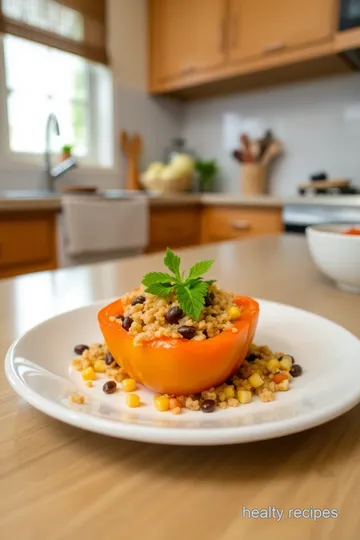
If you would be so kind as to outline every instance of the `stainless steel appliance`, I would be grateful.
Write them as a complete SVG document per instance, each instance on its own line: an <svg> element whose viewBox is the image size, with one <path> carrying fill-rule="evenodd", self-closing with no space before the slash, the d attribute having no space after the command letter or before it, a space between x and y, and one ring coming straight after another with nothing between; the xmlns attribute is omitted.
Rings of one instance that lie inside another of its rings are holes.
<svg viewBox="0 0 360 540"><path fill-rule="evenodd" d="M346 30L357 27L360 27L360 0L340 0L340 9L339 30L341 31Z"/></svg>
<svg viewBox="0 0 360 540"><path fill-rule="evenodd" d="M360 224L360 197L356 197L357 200L353 204L348 202L341 203L329 197L329 204L316 204L312 203L306 204L307 202L286 204L283 209L283 220L285 232L292 233L304 234L306 227L310 225L332 223L343 224L341 223ZM344 196L345 200L349 202L349 196Z"/></svg>

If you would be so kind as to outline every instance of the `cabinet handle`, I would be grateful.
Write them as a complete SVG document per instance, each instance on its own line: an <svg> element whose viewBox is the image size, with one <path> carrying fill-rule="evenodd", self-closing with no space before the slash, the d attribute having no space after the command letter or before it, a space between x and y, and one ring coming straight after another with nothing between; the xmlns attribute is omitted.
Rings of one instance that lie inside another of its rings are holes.
<svg viewBox="0 0 360 540"><path fill-rule="evenodd" d="M234 50L237 46L238 23L238 15L234 14L231 20L230 37L230 48Z"/></svg>
<svg viewBox="0 0 360 540"><path fill-rule="evenodd" d="M231 227L236 230L250 230L252 227L250 223L246 220L234 220L230 222Z"/></svg>
<svg viewBox="0 0 360 540"><path fill-rule="evenodd" d="M219 50L221 54L225 54L226 52L227 38L226 40L227 28L226 20L224 17L221 21L219 29Z"/></svg>
<svg viewBox="0 0 360 540"><path fill-rule="evenodd" d="M190 65L183 67L180 71L181 75L188 75L195 72L196 71L196 67L192 65Z"/></svg>
<svg viewBox="0 0 360 540"><path fill-rule="evenodd" d="M263 49L263 52L266 53L270 53L275 52L281 50L285 48L285 43L283 42L275 42L267 44Z"/></svg>

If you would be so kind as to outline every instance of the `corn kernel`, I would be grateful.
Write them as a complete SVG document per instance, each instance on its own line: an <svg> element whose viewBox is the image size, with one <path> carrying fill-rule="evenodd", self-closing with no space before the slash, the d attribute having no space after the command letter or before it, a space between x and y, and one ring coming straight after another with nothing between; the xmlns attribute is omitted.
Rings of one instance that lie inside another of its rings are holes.
<svg viewBox="0 0 360 540"><path fill-rule="evenodd" d="M292 366L292 359L288 356L284 355L280 361L280 366L282 370L286 371L290 371L290 370Z"/></svg>
<svg viewBox="0 0 360 540"><path fill-rule="evenodd" d="M85 402L85 396L84 396L80 394L73 394L69 396L69 398L72 403L79 404L84 404Z"/></svg>
<svg viewBox="0 0 360 540"><path fill-rule="evenodd" d="M279 391L288 391L289 387L289 381L290 380L286 379L277 385L276 390Z"/></svg>
<svg viewBox="0 0 360 540"><path fill-rule="evenodd" d="M258 388L264 384L264 382L260 375L257 373L253 373L248 379L249 382L253 388Z"/></svg>
<svg viewBox="0 0 360 540"><path fill-rule="evenodd" d="M105 373L107 367L104 360L101 360L99 359L94 362L94 371L98 373Z"/></svg>
<svg viewBox="0 0 360 540"><path fill-rule="evenodd" d="M250 403L252 400L252 395L250 391L248 390L238 390L237 393L237 397L240 403L243 404Z"/></svg>
<svg viewBox="0 0 360 540"><path fill-rule="evenodd" d="M234 386L230 385L227 386L226 385L223 391L227 399L230 399L235 397L235 391Z"/></svg>
<svg viewBox="0 0 360 540"><path fill-rule="evenodd" d="M128 394L126 397L126 403L128 407L133 408L139 407L141 402L140 403L140 399L139 395L135 394Z"/></svg>
<svg viewBox="0 0 360 540"><path fill-rule="evenodd" d="M241 315L241 310L239 307L235 306L231 306L228 310L228 315L230 316L230 320L234 321L234 320L238 319Z"/></svg>
<svg viewBox="0 0 360 540"><path fill-rule="evenodd" d="M266 365L269 372L274 373L280 370L280 363L278 359L276 358L271 358L267 363Z"/></svg>
<svg viewBox="0 0 360 540"><path fill-rule="evenodd" d="M126 392L131 392L135 391L136 387L136 382L134 379L130 379L130 378L128 379L124 379L122 382L123 390Z"/></svg>
<svg viewBox="0 0 360 540"><path fill-rule="evenodd" d="M91 380L91 381L95 380L96 376L93 367L89 366L91 367L88 367L82 371L82 378L87 381L87 380Z"/></svg>
<svg viewBox="0 0 360 540"><path fill-rule="evenodd" d="M170 406L170 402L169 398L162 396L155 396L154 398L154 402L155 408L159 411L164 412L169 410Z"/></svg>
<svg viewBox="0 0 360 540"><path fill-rule="evenodd" d="M85 386L90 388L93 387L93 382L91 380L87 380L86 382L85 380Z"/></svg>

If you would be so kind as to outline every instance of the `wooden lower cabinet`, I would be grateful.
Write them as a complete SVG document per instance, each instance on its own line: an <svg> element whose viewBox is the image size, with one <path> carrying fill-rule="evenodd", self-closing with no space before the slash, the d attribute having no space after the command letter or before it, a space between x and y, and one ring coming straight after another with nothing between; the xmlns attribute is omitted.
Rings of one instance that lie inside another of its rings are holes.
<svg viewBox="0 0 360 540"><path fill-rule="evenodd" d="M23 212L17 211L0 213L0 278L4 278L32 272L55 269L57 265L56 220L56 212L42 211L35 211Z"/></svg>
<svg viewBox="0 0 360 540"><path fill-rule="evenodd" d="M282 208L278 207L242 207L220 206L209 206L204 208L202 214L201 239L202 243L208 243L219 242L228 240L243 239L255 236L264 235L280 234L283 232L282 215Z"/></svg>
<svg viewBox="0 0 360 540"><path fill-rule="evenodd" d="M147 252L152 252L161 251L167 248L177 248L198 245L201 241L201 214L202 210L200 205L196 205L186 206L183 205L179 206L156 207L150 209L150 238Z"/></svg>

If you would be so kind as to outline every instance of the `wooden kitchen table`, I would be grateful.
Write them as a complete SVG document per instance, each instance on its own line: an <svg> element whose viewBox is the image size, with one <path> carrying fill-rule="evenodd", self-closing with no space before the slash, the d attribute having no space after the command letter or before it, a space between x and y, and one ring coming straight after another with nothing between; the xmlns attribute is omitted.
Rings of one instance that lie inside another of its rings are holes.
<svg viewBox="0 0 360 540"><path fill-rule="evenodd" d="M312 430L270 441L223 447L169 447L114 439L82 431L54 420L35 410L16 395L7 382L2 369L0 376L0 540L99 540L137 539L158 540L236 540L244 538L275 540L282 538L324 540L354 540L360 538L360 513L358 509L360 490L360 406L339 418ZM360 296L341 292L317 272L309 257L304 239L293 236L264 238L184 250L181 254L186 267L200 259L216 258L213 274L219 277L220 285L241 293L294 305L327 317L360 336ZM32 326L57 313L101 299L118 295L138 284L145 271L162 269L162 255L157 254L134 259L30 275L0 282L0 349L3 357L13 340ZM320 519L315 522L310 518L270 520L243 517L244 507L251 510L270 507L278 509L299 508L338 509L339 519ZM351 373L343 373L339 365L339 377L351 377Z"/></svg>

